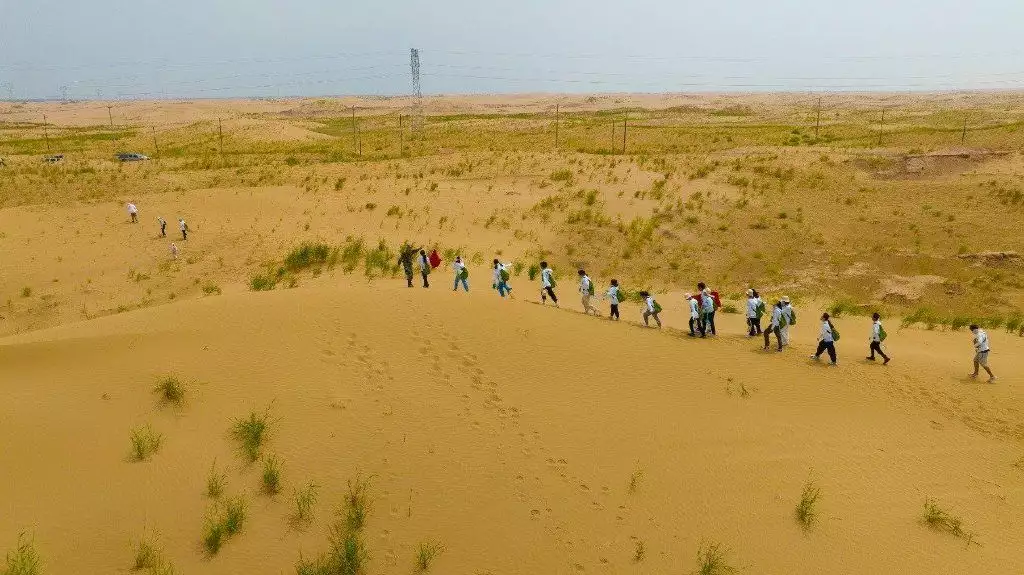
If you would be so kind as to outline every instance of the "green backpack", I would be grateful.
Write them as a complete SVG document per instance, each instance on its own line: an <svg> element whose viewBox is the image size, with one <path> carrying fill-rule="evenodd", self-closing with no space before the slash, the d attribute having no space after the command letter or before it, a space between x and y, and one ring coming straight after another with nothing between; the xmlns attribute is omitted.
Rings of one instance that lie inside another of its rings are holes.
<svg viewBox="0 0 1024 575"><path fill-rule="evenodd" d="M840 339L840 334L837 328L833 325L832 326L831 321L829 324L831 328L832 332L833 340L834 342L838 342Z"/></svg>
<svg viewBox="0 0 1024 575"><path fill-rule="evenodd" d="M654 302L653 300L653 305L654 313L656 314L661 312L663 308L662 307L656 300Z"/></svg>
<svg viewBox="0 0 1024 575"><path fill-rule="evenodd" d="M791 317L789 323L791 325L796 325L797 321L797 315L795 310L791 306L790 308L790 313Z"/></svg>
<svg viewBox="0 0 1024 575"><path fill-rule="evenodd" d="M500 271L500 277L503 282L507 282L510 278L510 274L507 269L503 268Z"/></svg>
<svg viewBox="0 0 1024 575"><path fill-rule="evenodd" d="M464 280L468 279L469 274L468 269L468 268L463 267L459 275L460 279Z"/></svg>
<svg viewBox="0 0 1024 575"><path fill-rule="evenodd" d="M755 308L755 314L757 318L761 318L764 314L766 309L764 302L759 302Z"/></svg>
<svg viewBox="0 0 1024 575"><path fill-rule="evenodd" d="M880 342L885 341L886 337L887 339L887 334L883 326L879 325L879 340Z"/></svg>
<svg viewBox="0 0 1024 575"><path fill-rule="evenodd" d="M551 288L553 288L557 287L557 282L554 276L553 272L552 271L549 275L549 283Z"/></svg>
<svg viewBox="0 0 1024 575"><path fill-rule="evenodd" d="M593 296L595 295L595 286L593 280L590 280L588 287L588 295Z"/></svg>

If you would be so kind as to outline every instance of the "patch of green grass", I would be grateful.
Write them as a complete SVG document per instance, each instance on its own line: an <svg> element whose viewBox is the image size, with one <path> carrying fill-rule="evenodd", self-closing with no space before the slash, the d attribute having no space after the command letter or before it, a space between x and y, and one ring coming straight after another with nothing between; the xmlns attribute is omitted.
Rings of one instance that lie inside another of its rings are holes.
<svg viewBox="0 0 1024 575"><path fill-rule="evenodd" d="M203 545L209 555L215 555L227 540L238 534L242 531L247 515L247 503L243 497L234 497L222 502L217 502L207 517L203 537Z"/></svg>
<svg viewBox="0 0 1024 575"><path fill-rule="evenodd" d="M342 247L340 254L340 258L342 269L345 273L351 273L360 265L364 251L364 242L362 238L353 238L350 236Z"/></svg>
<svg viewBox="0 0 1024 575"><path fill-rule="evenodd" d="M173 574L173 565L163 557L163 554L151 540L147 538L142 538L136 543L135 556L132 571L140 571L144 570L151 575L168 575Z"/></svg>
<svg viewBox="0 0 1024 575"><path fill-rule="evenodd" d="M20 293L22 298L26 298L31 297L31 296L33 292L32 288L25 286L27 287L23 287Z"/></svg>
<svg viewBox="0 0 1024 575"><path fill-rule="evenodd" d="M218 499L223 495L226 485L226 475L223 473L218 471L216 467L216 463L215 460L211 467L207 482L206 496L212 499Z"/></svg>
<svg viewBox="0 0 1024 575"><path fill-rule="evenodd" d="M311 482L301 489L295 489L293 495L293 500L295 504L295 512L293 516L294 523L299 524L305 524L312 520L313 514L313 508L317 500L318 486Z"/></svg>
<svg viewBox="0 0 1024 575"><path fill-rule="evenodd" d="M162 442L162 435L154 430L148 425L133 429L130 436L131 446L130 456L133 461L139 462L147 460L160 449Z"/></svg>
<svg viewBox="0 0 1024 575"><path fill-rule="evenodd" d="M262 478L262 486L263 492L269 495L274 495L280 492L281 486L281 462L276 456L272 455L264 459Z"/></svg>
<svg viewBox="0 0 1024 575"><path fill-rule="evenodd" d="M304 242L287 254L284 259L284 266L286 270L293 273L312 268L327 266L337 259L337 250L322 242Z"/></svg>
<svg viewBox="0 0 1024 575"><path fill-rule="evenodd" d="M205 295L221 295L222 291L220 287L216 284L211 282L207 282L202 286L202 290Z"/></svg>
<svg viewBox="0 0 1024 575"><path fill-rule="evenodd" d="M947 532L957 537L964 537L967 535L963 528L963 523L960 517L952 514L941 508L936 500L927 497L924 504L924 511L922 519L927 525L934 529Z"/></svg>
<svg viewBox="0 0 1024 575"><path fill-rule="evenodd" d="M174 405L180 407L185 404L186 389L184 385L180 380L173 376L165 376L160 378L153 390L159 397L160 402Z"/></svg>
<svg viewBox="0 0 1024 575"><path fill-rule="evenodd" d="M727 559L728 550L724 548L719 543L710 543L702 545L698 551L698 569L695 571L696 575L729 575L737 572L736 569L728 564Z"/></svg>
<svg viewBox="0 0 1024 575"><path fill-rule="evenodd" d="M419 572L425 572L429 570L434 561L444 550L444 546L437 542L421 542L417 548L416 561L416 567Z"/></svg>
<svg viewBox="0 0 1024 575"><path fill-rule="evenodd" d="M345 524L349 530L358 531L363 528L370 509L369 489L370 483L369 477L365 479L358 475L353 479L347 480L348 490L344 500L343 511L345 520Z"/></svg>
<svg viewBox="0 0 1024 575"><path fill-rule="evenodd" d="M6 555L6 568L3 572L3 575L38 575L41 573L42 563L40 558L34 547L34 543L31 539L25 538L24 534L19 534L17 547Z"/></svg>
<svg viewBox="0 0 1024 575"><path fill-rule="evenodd" d="M394 275L398 271L397 256L390 248L382 238L374 250L366 250L364 258L364 267L365 275L369 278L377 276L383 276Z"/></svg>
<svg viewBox="0 0 1024 575"><path fill-rule="evenodd" d="M795 511L796 519L805 530L810 530L817 517L817 511L816 507L822 490L810 480L804 485L800 500Z"/></svg>
<svg viewBox="0 0 1024 575"><path fill-rule="evenodd" d="M269 437L271 423L269 410L262 413L251 412L247 418L234 420L231 430L231 434L239 443L241 451L250 463L258 461L264 444Z"/></svg>
<svg viewBox="0 0 1024 575"><path fill-rule="evenodd" d="M276 286L276 279L270 274L256 274L251 277L249 286L251 291L268 291L273 290Z"/></svg>
<svg viewBox="0 0 1024 575"><path fill-rule="evenodd" d="M225 538L224 527L219 521L213 520L208 520L204 533L203 540L204 547L209 555L216 555L223 545Z"/></svg>

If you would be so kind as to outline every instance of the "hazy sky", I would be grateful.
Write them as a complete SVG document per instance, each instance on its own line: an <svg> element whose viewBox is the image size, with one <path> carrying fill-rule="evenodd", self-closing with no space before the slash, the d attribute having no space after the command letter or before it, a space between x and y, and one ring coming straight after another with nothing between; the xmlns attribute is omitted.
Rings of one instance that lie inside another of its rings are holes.
<svg viewBox="0 0 1024 575"><path fill-rule="evenodd" d="M1024 88L1024 0L634 0L627 2L568 0L525 0L494 2L483 0L390 1L298 0L133 0L118 3L82 0L0 0L0 98L57 98L65 86L69 98L263 96L345 94L405 94L410 92L409 47L421 49L423 93L554 92L832 90L915 90L971 88Z"/></svg>

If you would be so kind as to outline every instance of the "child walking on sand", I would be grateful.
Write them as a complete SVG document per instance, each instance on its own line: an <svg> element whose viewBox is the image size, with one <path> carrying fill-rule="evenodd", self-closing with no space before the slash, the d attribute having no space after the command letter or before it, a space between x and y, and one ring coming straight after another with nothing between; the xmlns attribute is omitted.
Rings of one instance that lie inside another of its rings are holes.
<svg viewBox="0 0 1024 575"><path fill-rule="evenodd" d="M179 229L182 235L182 241L187 240L188 226L183 218L179 218Z"/></svg>
<svg viewBox="0 0 1024 575"><path fill-rule="evenodd" d="M589 315L590 312L593 312L595 316L601 313L591 304L591 300L593 297L595 292L595 288L591 279L586 273L584 269L579 269L578 273L580 277L580 281L579 290L581 295L581 299L584 309L584 313Z"/></svg>
<svg viewBox="0 0 1024 575"><path fill-rule="evenodd" d="M419 252L418 263L420 268L420 272L423 280L423 288L430 288L428 277L432 268L425 250L421 249Z"/></svg>
<svg viewBox="0 0 1024 575"><path fill-rule="evenodd" d="M747 312L746 314L748 326L748 337L754 337L762 333L761 320L765 310L764 304L755 289L747 289Z"/></svg>
<svg viewBox="0 0 1024 575"><path fill-rule="evenodd" d="M639 296L645 300L645 307L642 315L645 326L649 326L649 318L653 317L656 322L659 329L663 327L659 317L662 307L656 302L651 294L645 291L641 291Z"/></svg>
<svg viewBox="0 0 1024 575"><path fill-rule="evenodd" d="M993 373L988 364L988 359L990 351L989 339L986 332L977 325L972 323L970 330L974 336L973 341L975 349L975 355L973 363L974 370L970 377L975 379L979 373L979 367L984 369L988 373L989 377L988 383L995 383L997 378Z"/></svg>
<svg viewBox="0 0 1024 575"><path fill-rule="evenodd" d="M160 229L160 236L162 237L166 237L166 228L167 222L162 217L158 217L158 222Z"/></svg>
<svg viewBox="0 0 1024 575"><path fill-rule="evenodd" d="M702 323L700 317L699 303L696 297L689 293L686 293L684 297L687 301L690 310L689 329L689 337L695 337L698 329L703 333Z"/></svg>
<svg viewBox="0 0 1024 575"><path fill-rule="evenodd" d="M837 365L837 356L835 346L835 341L839 338L838 333L831 321L828 313L824 313L821 317L822 325L819 337L819 341L816 353L810 357L816 361L820 359L820 355L827 350L830 360L830 364L833 366Z"/></svg>
<svg viewBox="0 0 1024 575"><path fill-rule="evenodd" d="M502 264L498 259L493 259L493 282L492 287L497 290L499 294L504 299L506 295L511 296L512 289L508 282L510 278L510 275L506 265Z"/></svg>
<svg viewBox="0 0 1024 575"><path fill-rule="evenodd" d="M541 295L542 304L546 303L547 297L550 297L556 308L559 307L558 301L553 288L557 285L553 276L553 272L546 261L542 261L540 264L541 272L541 282L542 286Z"/></svg>
<svg viewBox="0 0 1024 575"><path fill-rule="evenodd" d="M128 202L126 207L130 218L130 223L138 223L138 210L136 205L132 202Z"/></svg>
<svg viewBox="0 0 1024 575"><path fill-rule="evenodd" d="M610 301L610 314L609 319L618 321L620 319L619 304L622 301L623 297L619 290L619 285L617 279L612 279L608 290L605 297Z"/></svg>
<svg viewBox="0 0 1024 575"><path fill-rule="evenodd" d="M880 314L874 313L872 317L873 321L870 339L870 354L866 359L870 361L876 361L875 352L883 358L883 365L889 364L890 358L883 351L881 345L887 336L880 319Z"/></svg>
<svg viewBox="0 0 1024 575"><path fill-rule="evenodd" d="M457 291L460 281L466 293L469 291L468 282L468 270L458 255L452 265L455 273L455 277L453 291Z"/></svg>
<svg viewBox="0 0 1024 575"><path fill-rule="evenodd" d="M783 305L781 301L773 305L770 322L767 328L763 331L764 341L764 351L770 351L770 335L775 334L778 346L777 351L782 353L783 349L782 339L780 333L780 326L783 319Z"/></svg>

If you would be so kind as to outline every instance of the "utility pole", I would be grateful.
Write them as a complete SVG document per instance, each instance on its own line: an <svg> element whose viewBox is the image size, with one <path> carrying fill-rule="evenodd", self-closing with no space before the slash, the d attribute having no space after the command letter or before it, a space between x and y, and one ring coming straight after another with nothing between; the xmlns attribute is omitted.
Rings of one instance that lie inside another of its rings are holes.
<svg viewBox="0 0 1024 575"><path fill-rule="evenodd" d="M559 144L559 104L556 103L555 118L554 146L557 151Z"/></svg>
<svg viewBox="0 0 1024 575"><path fill-rule="evenodd" d="M153 157L158 157L160 153L158 144L157 137L155 130L155 126L151 126L152 134L154 144L155 152L155 156Z"/></svg>
<svg viewBox="0 0 1024 575"><path fill-rule="evenodd" d="M222 154L223 152L223 139L222 122L221 118L218 118L219 145L219 153Z"/></svg>
<svg viewBox="0 0 1024 575"><path fill-rule="evenodd" d="M965 143L966 136L967 132L967 123L968 121L967 116L965 113L964 119L961 140L961 145L964 145Z"/></svg>
<svg viewBox="0 0 1024 575"><path fill-rule="evenodd" d="M816 115L815 134L815 140L817 140L819 136L820 123L821 113L821 97L819 97L817 101Z"/></svg>
<svg viewBox="0 0 1024 575"><path fill-rule="evenodd" d="M44 136L46 143L46 147L48 154L50 151L50 147L48 135L48 127L46 115L44 113L43 117L44 123Z"/></svg>
<svg viewBox="0 0 1024 575"><path fill-rule="evenodd" d="M356 122L355 113L356 111L355 106L352 106L351 111L352 132L353 144L353 151L356 152L358 148L357 155L361 156L361 146L357 142L357 134L358 132Z"/></svg>
<svg viewBox="0 0 1024 575"><path fill-rule="evenodd" d="M614 155L616 147L615 141L616 143L616 121L612 120L611 125L612 128L610 152Z"/></svg>
<svg viewBox="0 0 1024 575"><path fill-rule="evenodd" d="M627 153L626 152L626 144L627 126L628 112L623 120L623 130L622 139L623 137L622 150L623 154Z"/></svg>
<svg viewBox="0 0 1024 575"><path fill-rule="evenodd" d="M402 114L399 114L398 120L399 142L399 157L404 157L404 137L402 119Z"/></svg>
<svg viewBox="0 0 1024 575"><path fill-rule="evenodd" d="M885 115L885 110L883 107L881 114L879 126L878 141L878 146L882 145L883 132Z"/></svg>
<svg viewBox="0 0 1024 575"><path fill-rule="evenodd" d="M108 115L110 126L111 132L112 130L113 132L114 128L112 117L112 106L108 105L107 107L108 111Z"/></svg>

